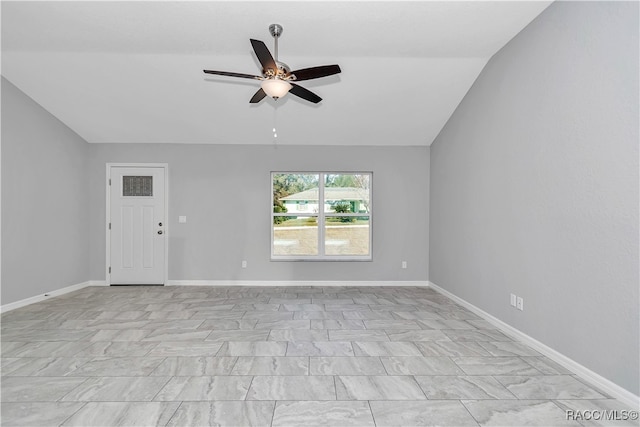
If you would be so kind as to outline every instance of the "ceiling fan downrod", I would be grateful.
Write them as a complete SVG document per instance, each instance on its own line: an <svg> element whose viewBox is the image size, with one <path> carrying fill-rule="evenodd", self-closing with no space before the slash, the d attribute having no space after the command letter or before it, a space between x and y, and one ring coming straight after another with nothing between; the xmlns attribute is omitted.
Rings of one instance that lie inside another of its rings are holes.
<svg viewBox="0 0 640 427"><path fill-rule="evenodd" d="M289 74L291 71L289 66L285 63L278 60L278 40L281 35L283 31L283 27L279 24L271 24L269 27L269 33L273 36L274 40L274 60L278 69L274 71L275 75L274 76L275 78L291 80L295 80L295 76Z"/></svg>
<svg viewBox="0 0 640 427"><path fill-rule="evenodd" d="M283 31L283 27L279 24L272 24L269 26L269 30L270 34L274 37L274 49L276 63L278 60L278 39L282 33Z"/></svg>

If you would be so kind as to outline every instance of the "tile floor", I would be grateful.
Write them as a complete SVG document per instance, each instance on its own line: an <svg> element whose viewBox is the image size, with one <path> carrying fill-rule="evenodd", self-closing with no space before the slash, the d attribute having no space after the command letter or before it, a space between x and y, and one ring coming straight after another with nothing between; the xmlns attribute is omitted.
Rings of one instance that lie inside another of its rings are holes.
<svg viewBox="0 0 640 427"><path fill-rule="evenodd" d="M89 287L82 290L2 314L1 417L2 426L155 426L260 425L264 426L509 425L581 425L566 418L566 410L627 408L539 353L501 333L487 322L429 288L402 287Z"/></svg>

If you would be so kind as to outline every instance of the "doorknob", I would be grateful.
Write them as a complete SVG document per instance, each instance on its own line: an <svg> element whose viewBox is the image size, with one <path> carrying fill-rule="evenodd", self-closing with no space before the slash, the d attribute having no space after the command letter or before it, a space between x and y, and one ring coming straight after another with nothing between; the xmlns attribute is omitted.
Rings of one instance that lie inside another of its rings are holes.
<svg viewBox="0 0 640 427"><path fill-rule="evenodd" d="M162 229L161 231L160 229L157 233L157 234L162 235L163 233Z"/></svg>
<svg viewBox="0 0 640 427"><path fill-rule="evenodd" d="M162 222L159 222L158 225L159 226L161 227L162 226Z"/></svg>

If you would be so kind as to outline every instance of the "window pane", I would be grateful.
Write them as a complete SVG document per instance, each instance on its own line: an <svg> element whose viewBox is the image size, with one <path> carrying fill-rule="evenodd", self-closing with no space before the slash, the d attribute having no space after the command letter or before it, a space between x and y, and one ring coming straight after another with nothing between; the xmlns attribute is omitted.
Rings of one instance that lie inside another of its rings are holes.
<svg viewBox="0 0 640 427"><path fill-rule="evenodd" d="M370 225L371 215L371 190L372 172L347 172L343 173L307 172L298 173L284 172L271 172L272 186L272 246L271 251L274 259L324 260L337 259L371 260L371 230Z"/></svg>
<svg viewBox="0 0 640 427"><path fill-rule="evenodd" d="M122 193L124 197L149 197L153 195L152 184L153 176L122 176L122 182L123 186L122 189Z"/></svg>
<svg viewBox="0 0 640 427"><path fill-rule="evenodd" d="M365 213L369 213L370 185L371 174L325 174L325 181L324 198L325 196L324 212L330 213L334 212Z"/></svg>
<svg viewBox="0 0 640 427"><path fill-rule="evenodd" d="M325 255L360 255L365 256L370 254L370 234L369 230L370 224L370 217L362 216L364 217L326 217L325 234Z"/></svg>
<svg viewBox="0 0 640 427"><path fill-rule="evenodd" d="M280 213L284 212L289 213L318 213L318 198L319 192L318 188L319 178L319 174L304 174L282 173L272 174L273 206L273 213Z"/></svg>
<svg viewBox="0 0 640 427"><path fill-rule="evenodd" d="M281 217L285 220L275 224L275 218L274 216L273 235L273 256L312 255L318 255L318 232L317 217L307 217Z"/></svg>

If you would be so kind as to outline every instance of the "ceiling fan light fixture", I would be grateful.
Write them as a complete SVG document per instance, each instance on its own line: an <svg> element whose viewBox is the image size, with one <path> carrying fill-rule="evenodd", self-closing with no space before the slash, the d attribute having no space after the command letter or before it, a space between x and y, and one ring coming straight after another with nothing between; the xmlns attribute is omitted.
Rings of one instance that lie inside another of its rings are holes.
<svg viewBox="0 0 640 427"><path fill-rule="evenodd" d="M261 87L267 95L275 99L285 96L292 87L292 85L288 82L277 78L265 79L261 84Z"/></svg>

